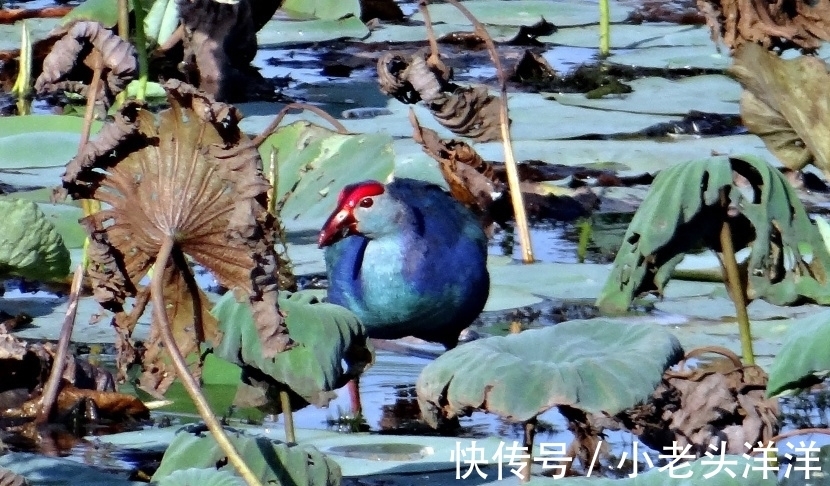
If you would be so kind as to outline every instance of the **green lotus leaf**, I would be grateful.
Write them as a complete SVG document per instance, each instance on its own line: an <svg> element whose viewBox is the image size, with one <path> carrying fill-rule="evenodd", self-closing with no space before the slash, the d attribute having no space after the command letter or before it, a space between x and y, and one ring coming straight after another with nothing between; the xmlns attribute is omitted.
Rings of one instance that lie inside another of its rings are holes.
<svg viewBox="0 0 830 486"><path fill-rule="evenodd" d="M826 353L830 345L830 311L822 311L797 320L790 325L785 336L784 341L774 360L769 373L769 380L767 386L767 396L776 396L792 391L802 390L822 381L830 372L830 354Z"/></svg>
<svg viewBox="0 0 830 486"><path fill-rule="evenodd" d="M0 117L0 169L11 169L57 167L62 167L77 154L83 119L78 117L61 115L39 115L32 116ZM94 122L92 128L92 134L96 133L102 126L101 122Z"/></svg>
<svg viewBox="0 0 830 486"><path fill-rule="evenodd" d="M335 206L338 193L345 185L368 179L386 181L395 166L390 136L379 134L343 135L301 120L280 128L260 146L260 153L266 166L270 163L272 150L276 151L275 157L279 171L279 180L276 198L282 198L291 190L281 211L281 218L288 229L308 229L318 231L329 214Z"/></svg>
<svg viewBox="0 0 830 486"><path fill-rule="evenodd" d="M164 44L172 35L178 26L180 21L178 3L174 0L155 0L150 7L144 20L145 32L149 40L159 45Z"/></svg>
<svg viewBox="0 0 830 486"><path fill-rule="evenodd" d="M281 10L293 17L300 18L315 18L327 20L336 20L351 15L358 17L360 16L360 2L357 0L285 0L281 5Z"/></svg>
<svg viewBox="0 0 830 486"><path fill-rule="evenodd" d="M57 230L35 203L21 200L0 200L0 211L4 216L4 230L0 236L0 275L12 275L34 280L45 280L62 279L68 275L71 262L69 252Z"/></svg>
<svg viewBox="0 0 830 486"><path fill-rule="evenodd" d="M87 20L99 22L107 28L111 28L115 26L117 22L119 9L118 4L118 0L86 0L73 9L61 19L64 25L76 20Z"/></svg>
<svg viewBox="0 0 830 486"><path fill-rule="evenodd" d="M613 270L596 303L605 312L624 312L634 297L646 292L662 293L674 268L685 255L703 247L720 250L719 236L724 220L730 221L736 251L746 247L752 248L747 262L747 294L750 299L760 298L777 305L789 305L804 299L821 304L830 303L830 287L827 283L827 276L830 271L830 255L818 231L795 192L781 173L761 159L749 156L731 157L717 157L685 163L662 171L655 179L650 190L632 219L614 263ZM730 207L736 214L730 217L720 201L722 192L728 195ZM738 182L733 182L733 172L738 174Z"/></svg>
<svg viewBox="0 0 830 486"><path fill-rule="evenodd" d="M218 300L211 313L220 321L220 329L224 334L220 345L214 349L214 353L221 358L248 369L255 369L270 377L277 384L285 385L305 401L304 405L309 403L324 407L332 397L330 392L342 386L355 371L350 368L371 362L371 352L367 345L363 327L355 315L341 306L319 302L311 295L301 292L286 297L280 296L279 308L286 316L286 324L292 339L298 344L294 348L277 354L272 358L265 358L248 303L239 303L230 292ZM349 366L350 370L343 370L344 359Z"/></svg>
<svg viewBox="0 0 830 486"><path fill-rule="evenodd" d="M612 415L646 400L651 395L666 369L680 360L684 353L677 339L661 326L649 324L627 324L601 319L568 321L548 328L530 330L502 337L492 337L467 343L449 351L425 367L417 382L417 395L425 421L435 425L441 416L451 418L479 408L513 421L526 421L555 406L566 405L591 413L607 413Z"/></svg>
<svg viewBox="0 0 830 486"><path fill-rule="evenodd" d="M313 447L297 445L293 446L263 437L253 437L229 428L226 430L232 443L255 475L265 484L323 486L340 484L341 472L338 465ZM177 470L195 468L232 472L233 468L226 460L226 456L203 426L197 425L183 428L178 432L166 451L158 468L153 477L153 481L161 482L167 478L169 482L160 484L185 484L173 482L169 479ZM225 463L220 468L216 465Z"/></svg>
<svg viewBox="0 0 830 486"><path fill-rule="evenodd" d="M718 486L775 486L777 482L775 473L770 471L764 479L764 473L761 469L762 463L754 461L752 457L737 455L726 455L722 457L716 455L712 458L704 457L683 465L679 464L672 470L666 468L661 471L658 465L645 471L640 470L636 476L621 479L599 478L555 478L535 479L529 482L526 486L690 486L695 485ZM720 460L725 465L718 470Z"/></svg>
<svg viewBox="0 0 830 486"><path fill-rule="evenodd" d="M817 461L814 460L809 462L802 460L796 459L791 468L801 467L802 471L792 471L784 477L778 483L779 486L812 486L817 485L826 486L830 477L830 445L825 445L820 447L817 454L811 451L811 458L817 456ZM779 441L779 453L792 453L794 448L802 446L801 440L793 438L786 441ZM809 466L811 468L820 468L818 469L810 469L809 476L803 469ZM807 441L805 441L807 446L812 449L814 447ZM787 468L789 465L780 464L782 468ZM803 453L796 454L803 457Z"/></svg>
<svg viewBox="0 0 830 486"><path fill-rule="evenodd" d="M242 478L228 471L222 471L211 468L207 469L190 468L176 471L165 477L158 482L158 486L245 486L246 484Z"/></svg>

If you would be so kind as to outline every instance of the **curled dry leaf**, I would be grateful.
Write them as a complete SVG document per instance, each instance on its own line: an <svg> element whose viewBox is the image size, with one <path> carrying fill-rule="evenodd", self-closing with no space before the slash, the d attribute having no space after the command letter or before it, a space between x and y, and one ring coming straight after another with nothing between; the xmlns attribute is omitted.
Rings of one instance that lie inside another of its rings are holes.
<svg viewBox="0 0 830 486"><path fill-rule="evenodd" d="M733 65L729 71L744 87L741 99L741 117L748 129L763 139L766 145L786 167L799 171L809 164L813 164L823 171L826 176L830 175L830 139L826 136L830 129L830 77L827 64L819 58L803 56L790 60L784 60L756 45L745 45L736 51Z"/></svg>
<svg viewBox="0 0 830 486"><path fill-rule="evenodd" d="M59 41L54 44L50 53L43 61L43 69L35 84L35 90L40 93L62 90L88 95L88 82L100 56L103 70L100 91L93 96L107 108L114 99L136 75L137 69L136 51L132 45L99 23L88 21L80 21L73 24Z"/></svg>
<svg viewBox="0 0 830 486"><path fill-rule="evenodd" d="M277 305L277 268L274 246L274 219L266 212L267 181L262 177L259 152L236 126L241 116L234 107L218 102L189 85L173 80L165 85L171 106L156 117L137 103L127 103L110 123L69 163L63 179L65 188L74 199L95 199L105 203L106 209L81 220L90 235L90 274L96 298L106 308L116 313L112 321L118 332L118 369L121 380L136 355L131 333L148 300L150 291L139 283L152 267L163 240L171 236L175 239L174 253L163 270L165 310L177 343L183 355L198 351L200 342L217 343L220 338L215 319L209 314L208 299L196 285L187 257L210 270L224 287L240 289L249 296L265 355L273 356L291 344ZM142 389L162 394L176 377L163 358L165 351L160 340L160 323L154 319L143 359ZM125 308L126 297L137 297L130 311Z"/></svg>
<svg viewBox="0 0 830 486"><path fill-rule="evenodd" d="M830 0L785 0L774 2L764 2L749 0L697 0L698 9L703 13L716 41L719 37L727 46L734 49L746 43L757 43L768 49L774 48L781 50L794 48L806 51L814 51L820 47L822 42L830 40Z"/></svg>
<svg viewBox="0 0 830 486"><path fill-rule="evenodd" d="M486 87L461 87L449 82L452 76L450 70L434 57L425 58L423 52L415 53L408 61L398 54L386 53L378 59L379 82L381 91L405 103L412 104L422 100L440 123L454 133L472 138L477 141L485 141L500 140L501 136L499 124L499 107L498 98L489 94Z"/></svg>
<svg viewBox="0 0 830 486"><path fill-rule="evenodd" d="M690 453L699 457L710 451L709 444L726 448L726 454L742 454L746 452L745 443L756 444L760 441L765 444L778 433L778 408L776 399L766 399L765 394L768 376L760 367L753 365L743 365L738 357L725 348L701 348L687 353L687 358L709 352L725 355L727 359L716 360L707 365L694 369L669 370L665 372L663 379L649 400L643 404L615 416L645 444L654 449L661 450L676 443L681 449L690 446Z"/></svg>
<svg viewBox="0 0 830 486"><path fill-rule="evenodd" d="M489 222L488 213L493 202L500 197L506 189L505 184L495 178L493 167L481 158L471 146L462 141L441 139L435 131L420 126L413 112L410 112L410 121L414 127L413 139L421 145L424 151L438 162L440 170L450 189L451 194L480 217L484 219L485 227Z"/></svg>

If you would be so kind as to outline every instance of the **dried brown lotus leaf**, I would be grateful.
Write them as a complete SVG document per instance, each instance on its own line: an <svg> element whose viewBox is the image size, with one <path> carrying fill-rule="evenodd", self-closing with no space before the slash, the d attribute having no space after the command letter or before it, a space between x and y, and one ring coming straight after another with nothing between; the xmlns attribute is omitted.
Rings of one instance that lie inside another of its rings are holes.
<svg viewBox="0 0 830 486"><path fill-rule="evenodd" d="M155 116L134 102L126 104L99 138L89 143L68 166L63 185L74 198L91 198L105 203L105 209L83 220L93 242L91 277L96 296L103 305L116 313L113 322L119 332L118 349L128 359L118 360L121 378L135 352L131 338L132 330L147 301L146 289L139 283L152 266L165 238L174 237L173 253L164 270L166 313L178 346L184 354L198 349L198 343L220 340L215 320L210 316L207 299L195 284L188 263L188 258L208 269L224 287L239 289L249 295L265 353L273 355L291 345L283 320L276 306L277 277L272 216L265 209L268 184L262 176L259 152L238 129L239 114L233 107L213 100L187 84L172 80L165 85L171 107ZM150 339L145 345L143 387L162 394L171 381L155 315ZM124 307L125 297L139 297L130 314Z"/></svg>
<svg viewBox="0 0 830 486"><path fill-rule="evenodd" d="M733 50L744 44L758 44L767 49L775 48L781 50L794 48L806 51L813 51L819 48L823 41L830 41L830 0L785 0L774 2L765 2L750 0L697 0L698 9L705 17L715 39L719 38Z"/></svg>
<svg viewBox="0 0 830 486"><path fill-rule="evenodd" d="M137 62L135 49L132 45L99 23L90 21L80 21L73 24L62 38L54 44L51 51L43 61L43 69L35 84L35 90L40 93L64 90L87 95L88 86L85 79L73 79L76 69L89 58L89 46L102 57L102 87L95 97L106 106L110 105L116 95L122 91L135 76L137 71Z"/></svg>

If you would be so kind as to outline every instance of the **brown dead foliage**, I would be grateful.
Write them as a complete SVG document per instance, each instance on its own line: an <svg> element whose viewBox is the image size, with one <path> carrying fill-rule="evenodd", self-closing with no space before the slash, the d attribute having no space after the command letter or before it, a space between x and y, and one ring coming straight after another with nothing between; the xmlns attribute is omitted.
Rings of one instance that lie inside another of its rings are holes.
<svg viewBox="0 0 830 486"><path fill-rule="evenodd" d="M727 357L695 369L684 369L681 362L679 370L668 370L648 402L619 414L617 418L645 444L654 449L660 450L676 441L679 447L691 446L690 453L700 456L712 451L710 444L718 448L726 446L726 454L742 454L746 452L745 442L755 445L760 441L765 443L778 433L777 400L764 397L768 376L760 367L753 365L742 365L740 359L733 353L723 348L712 347L694 350L687 355L686 359L709 352L713 352Z"/></svg>
<svg viewBox="0 0 830 486"><path fill-rule="evenodd" d="M80 21L71 25L60 40L56 42L43 62L43 68L35 83L35 90L39 93L59 91L68 91L88 96L89 80L98 62L102 63L102 82L98 92L94 94L95 99L106 108L110 106L116 95L121 92L137 73L137 62L135 49L130 43L118 37L115 33L96 22Z"/></svg>
<svg viewBox="0 0 830 486"><path fill-rule="evenodd" d="M90 277L95 297L106 308L114 312L113 324L118 331L118 379L124 379L128 367L137 357L131 334L150 297L149 290L138 282L147 275L165 238L176 240L171 257L164 268L154 268L154 272L163 271L166 312L175 340L183 355L198 352L200 342L217 342L220 338L215 319L209 314L208 300L196 284L188 262L189 258L207 268L226 288L237 288L248 294L265 353L272 356L291 345L282 317L277 309L277 261L274 248L274 219L266 210L267 181L262 177L260 156L255 146L241 133L237 125L241 117L234 107L218 102L189 85L173 80L165 85L171 106L156 117L136 102L128 103L68 165L63 180L65 188L74 199L95 199L105 203L106 209L81 220L90 235ZM159 326L155 318L141 360L144 370L140 386L156 395L164 393L176 376L166 359ZM125 306L127 297L136 297L131 309ZM200 373L200 361L193 363L193 373Z"/></svg>
<svg viewBox="0 0 830 486"><path fill-rule="evenodd" d="M486 87L461 87L450 82L453 73L436 56L427 56L422 52L416 53L408 59L398 54L390 52L381 56L378 61L379 82L381 91L405 103L412 104L423 101L430 110L437 121L454 133L484 142L501 139L499 120L499 98L489 94Z"/></svg>
<svg viewBox="0 0 830 486"><path fill-rule="evenodd" d="M410 112L410 121L414 128L413 139L420 144L425 152L437 161L443 176L449 186L451 194L463 204L484 220L485 227L490 223L488 214L495 199L506 190L506 185L495 178L493 167L481 158L475 150L465 142L453 139L447 140L441 139L435 131L420 126L413 112Z"/></svg>
<svg viewBox="0 0 830 486"><path fill-rule="evenodd" d="M32 344L19 340L0 327L0 418L34 419L41 410L42 389L54 364L56 349L51 343L41 344ZM68 356L65 362L54 418L59 420L70 413L83 400L95 408L95 418L118 419L128 417L143 418L148 416L148 410L135 396L115 393L115 382L111 373L82 359Z"/></svg>
<svg viewBox="0 0 830 486"><path fill-rule="evenodd" d="M698 7L705 17L715 39L720 39L733 50L745 43L757 43L768 49L799 49L805 52L813 52L819 48L822 42L830 40L830 0L780 0L773 2L757 0L697 0Z"/></svg>

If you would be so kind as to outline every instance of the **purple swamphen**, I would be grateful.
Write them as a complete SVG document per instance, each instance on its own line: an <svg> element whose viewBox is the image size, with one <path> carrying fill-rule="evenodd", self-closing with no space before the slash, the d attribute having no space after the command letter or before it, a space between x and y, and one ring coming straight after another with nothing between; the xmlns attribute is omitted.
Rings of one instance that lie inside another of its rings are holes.
<svg viewBox="0 0 830 486"><path fill-rule="evenodd" d="M489 295L489 275L487 269L487 237L475 215L437 185L417 180L400 178L386 185L373 180L346 186L340 193L337 206L320 232L318 244L326 248L325 257L329 282L328 301L348 308L358 316L371 338L394 339L409 336L443 344L448 349L457 346L459 335L481 312ZM360 406L356 385L353 381L351 390L353 410L358 411Z"/></svg>

